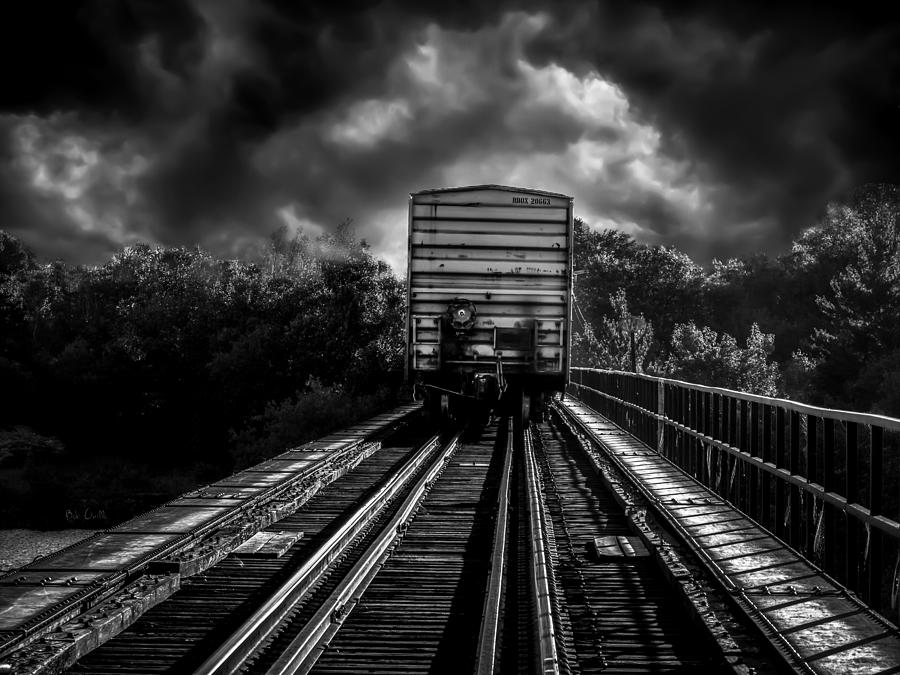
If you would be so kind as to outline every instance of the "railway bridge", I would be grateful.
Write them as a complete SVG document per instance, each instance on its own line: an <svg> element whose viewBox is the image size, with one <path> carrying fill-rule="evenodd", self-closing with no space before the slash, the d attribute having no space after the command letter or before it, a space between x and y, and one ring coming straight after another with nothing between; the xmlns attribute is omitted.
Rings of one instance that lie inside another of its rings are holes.
<svg viewBox="0 0 900 675"><path fill-rule="evenodd" d="M569 390L539 422L498 418L481 427L437 428L416 405L404 406L246 469L0 578L0 673L306 672L329 673L554 673L721 672L900 673L900 635L896 626L900 585L900 419L840 411L629 373L573 368Z"/></svg>

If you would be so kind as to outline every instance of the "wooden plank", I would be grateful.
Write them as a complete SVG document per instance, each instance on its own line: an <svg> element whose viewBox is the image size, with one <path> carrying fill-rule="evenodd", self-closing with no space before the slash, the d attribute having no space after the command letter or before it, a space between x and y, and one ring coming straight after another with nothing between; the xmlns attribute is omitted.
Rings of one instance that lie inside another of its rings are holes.
<svg viewBox="0 0 900 675"><path fill-rule="evenodd" d="M283 531L262 531L255 534L233 551L232 555L239 558L266 558L270 559L279 558L295 543L303 537L303 532Z"/></svg>
<svg viewBox="0 0 900 675"><path fill-rule="evenodd" d="M612 535L613 536L602 536L594 537L591 543L591 549L595 556L602 560L614 558L623 558L646 557L650 555L649 551L643 542L640 537L634 536Z"/></svg>

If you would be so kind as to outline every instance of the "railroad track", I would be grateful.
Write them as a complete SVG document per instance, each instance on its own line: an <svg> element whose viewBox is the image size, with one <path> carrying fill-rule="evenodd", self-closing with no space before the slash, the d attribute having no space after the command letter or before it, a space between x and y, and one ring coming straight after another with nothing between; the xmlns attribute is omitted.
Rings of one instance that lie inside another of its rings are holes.
<svg viewBox="0 0 900 675"><path fill-rule="evenodd" d="M366 527L365 514L374 511L373 499L384 502L391 496L383 491L391 479L417 453L437 446L437 437L422 443L422 429L410 429L399 434L368 459L323 490L292 515L267 528L272 531L302 533L302 537L278 558L232 555L205 572L185 580L180 590L168 600L145 613L135 624L79 661L69 672L82 673L114 673L191 672L197 669L222 642L306 564L312 573L326 570L329 556L337 556ZM357 522L355 527L345 528L355 515Z"/></svg>
<svg viewBox="0 0 900 675"><path fill-rule="evenodd" d="M494 537L494 518L504 466L509 467L506 434L498 434L496 428L489 428L474 437L463 440L419 504L417 512L359 601L327 648L320 648L321 654L311 671L316 673L397 672L472 671L478 653L481 633L493 645L492 630L478 630L486 598L498 598L497 592L488 592Z"/></svg>
<svg viewBox="0 0 900 675"><path fill-rule="evenodd" d="M745 513L657 451L575 399L554 402L554 416L586 454L607 486L630 507L632 524L653 543L653 554L665 568L683 603L694 609L687 615L702 623L733 670L758 673L767 671L834 674L849 672L884 673L900 672L900 630L870 608L845 587Z"/></svg>
<svg viewBox="0 0 900 675"><path fill-rule="evenodd" d="M535 453L545 502L555 536L555 566L564 622L565 648L572 673L625 673L679 670L686 672L706 672L725 669L727 664L698 635L696 628L687 618L676 595L642 540L634 533L624 512L601 482L596 471L580 448L573 448L555 424L543 424L535 428Z"/></svg>
<svg viewBox="0 0 900 675"><path fill-rule="evenodd" d="M655 557L648 555L626 511L583 450L557 420L514 430L511 420L422 441L426 427L411 426L270 530L303 535L278 558L232 555L205 572L185 580L181 590L71 668L75 673L251 673L472 672L477 673L752 672L727 659L720 644L704 631Z"/></svg>
<svg viewBox="0 0 900 675"><path fill-rule="evenodd" d="M304 536L282 560L242 560L233 556L189 583L169 601L150 611L132 627L83 659L71 671L80 673L167 672L225 673L362 672L458 672L458 668L494 673L511 655L502 653L504 592L511 587L504 575L506 557L512 545L506 539L514 440L511 422L438 441L435 437L418 449L386 447L317 496L299 512L273 526L281 531L303 529ZM545 570L528 561L522 573L534 582L537 594L523 600L521 615L526 617L530 605L548 601ZM329 548L358 510L372 513L340 550ZM519 642L552 645L552 635L533 633L531 620L521 621ZM384 498L378 512L369 505L378 495ZM516 669L529 672L529 664L516 663Z"/></svg>

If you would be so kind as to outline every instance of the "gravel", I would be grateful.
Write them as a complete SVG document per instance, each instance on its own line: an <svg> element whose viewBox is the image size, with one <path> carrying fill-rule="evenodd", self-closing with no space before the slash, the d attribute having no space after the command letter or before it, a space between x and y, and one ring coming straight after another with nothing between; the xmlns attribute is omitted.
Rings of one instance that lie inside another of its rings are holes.
<svg viewBox="0 0 900 675"><path fill-rule="evenodd" d="M27 529L6 529L0 531L0 573L16 569L29 563L37 558L45 556L81 540L97 532L97 530L81 529L71 529L55 531L43 531Z"/></svg>

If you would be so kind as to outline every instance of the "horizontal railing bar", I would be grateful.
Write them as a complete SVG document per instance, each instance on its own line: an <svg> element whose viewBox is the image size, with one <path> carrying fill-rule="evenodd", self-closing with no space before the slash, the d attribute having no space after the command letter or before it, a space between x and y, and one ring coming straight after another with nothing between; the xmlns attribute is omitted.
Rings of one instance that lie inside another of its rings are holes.
<svg viewBox="0 0 900 675"><path fill-rule="evenodd" d="M719 440L707 436L665 416L583 384L572 382L573 386L591 391L616 403L650 416L675 429L688 434L708 444L716 447L745 462L800 488L859 520L874 527L896 539L900 539L900 523L884 516L873 516L868 508L855 503L848 504L846 498L834 492L826 491L824 487L798 474L793 474L772 464Z"/></svg>
<svg viewBox="0 0 900 675"><path fill-rule="evenodd" d="M639 373L578 367L572 367L571 371L577 371L627 376L707 392L724 394L737 399L779 406L788 410L792 410L824 418L834 419L840 421L855 421L863 424L879 426L886 429L900 431L900 418L889 417L875 414L824 408L789 400L763 396L722 388L703 385Z"/></svg>

